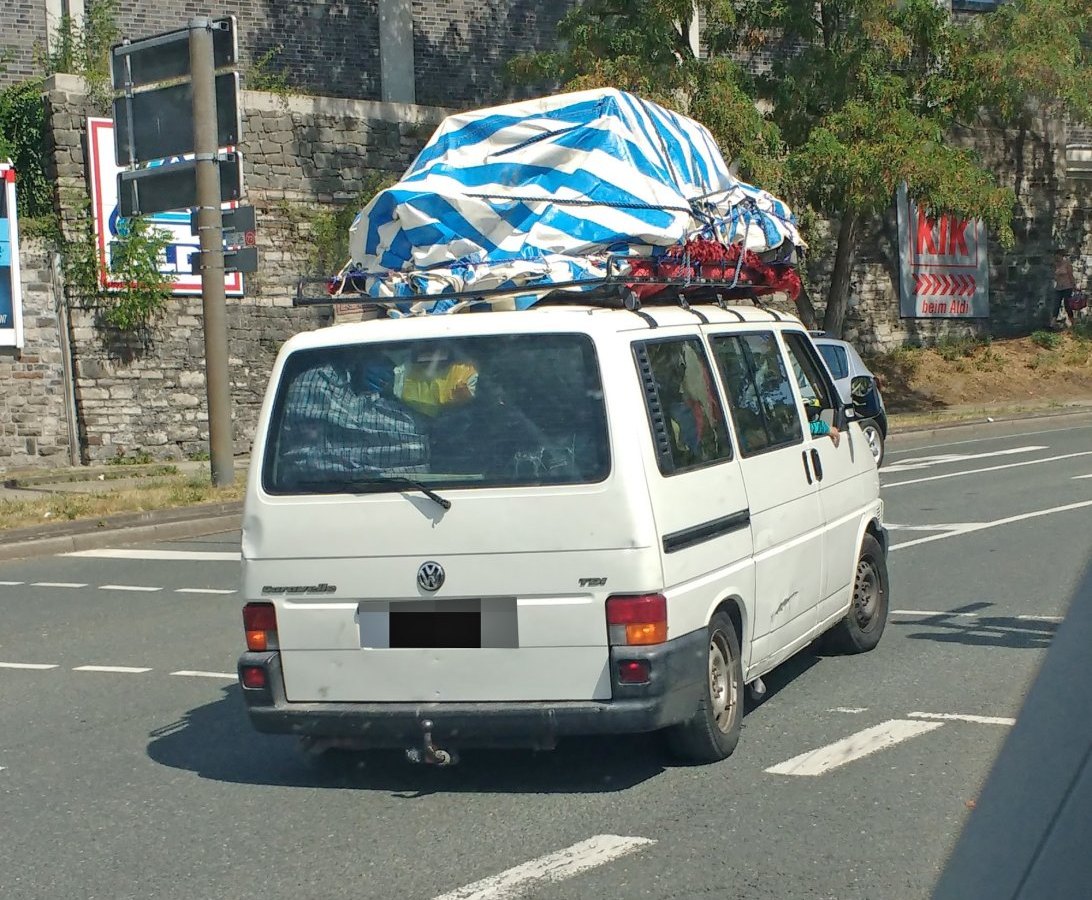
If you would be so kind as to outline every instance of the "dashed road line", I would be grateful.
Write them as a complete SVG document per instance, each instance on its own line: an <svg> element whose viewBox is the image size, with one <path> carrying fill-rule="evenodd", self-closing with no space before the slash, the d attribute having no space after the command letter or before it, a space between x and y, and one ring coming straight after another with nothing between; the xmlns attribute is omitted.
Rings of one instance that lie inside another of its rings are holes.
<svg viewBox="0 0 1092 900"><path fill-rule="evenodd" d="M235 680L238 678L237 673L225 673L195 670L180 670L170 673L171 675L193 677L198 677Z"/></svg>
<svg viewBox="0 0 1092 900"><path fill-rule="evenodd" d="M0 668L13 669L40 670L49 670L59 668L58 664L25 663L9 662L0 662Z"/></svg>
<svg viewBox="0 0 1092 900"><path fill-rule="evenodd" d="M544 883L556 883L602 865L656 843L648 838L611 835L597 835L562 850L543 856L437 897L434 900L506 900L525 894L537 885Z"/></svg>
<svg viewBox="0 0 1092 900"><path fill-rule="evenodd" d="M98 590L108 590L126 592L158 592L162 590L162 587L131 585L107 584L98 586Z"/></svg>
<svg viewBox="0 0 1092 900"><path fill-rule="evenodd" d="M0 581L0 586L16 586L24 584L24 581Z"/></svg>
<svg viewBox="0 0 1092 900"><path fill-rule="evenodd" d="M86 665L84 666L74 667L73 671L107 673L140 674L152 671L150 667L105 666L91 665Z"/></svg>
<svg viewBox="0 0 1092 900"><path fill-rule="evenodd" d="M1092 500L1088 500L1064 505L1057 507L1024 513L984 523L970 523L954 527L948 526L939 526L950 529L944 533L932 535L892 545L888 550L893 551L951 538L1022 521L1088 507L1092 506Z"/></svg>
<svg viewBox="0 0 1092 900"><path fill-rule="evenodd" d="M817 776L854 761L943 726L943 722L914 721L907 719L893 719L855 733L828 745L804 753L766 769L766 773L795 776Z"/></svg>
<svg viewBox="0 0 1092 900"><path fill-rule="evenodd" d="M32 587L63 588L83 588L88 586L87 583L61 582L36 582L31 584Z"/></svg>
<svg viewBox="0 0 1092 900"><path fill-rule="evenodd" d="M1058 623L1064 621L1064 616L1056 615L1030 614L1006 615L1002 613L990 613L955 611L929 610L892 610L889 615L902 617L927 618L976 618L999 619L1010 619L1022 621L1036 621Z"/></svg>
<svg viewBox="0 0 1092 900"><path fill-rule="evenodd" d="M234 589L217 589L195 588L179 588L174 591L175 593L190 594L215 595L230 595L238 592Z"/></svg>
<svg viewBox="0 0 1092 900"><path fill-rule="evenodd" d="M237 551L187 551L167 550L113 549L104 548L71 552L59 555L69 557L112 559L175 561L239 561L242 555Z"/></svg>
<svg viewBox="0 0 1092 900"><path fill-rule="evenodd" d="M1000 717L964 714L943 713L909 712L907 717L948 721L958 721L978 724L1012 726L1016 723L1016 718L1006 717Z"/></svg>
<svg viewBox="0 0 1092 900"><path fill-rule="evenodd" d="M889 474L923 469L941 465L947 465L979 459L1025 453L1049 449L1048 445L1030 445L1026 446L975 454L946 454L915 458L893 462L884 470L884 474Z"/></svg>
<svg viewBox="0 0 1092 900"><path fill-rule="evenodd" d="M849 714L859 714L867 711L867 708L861 707L837 707L826 710L829 712L833 712Z"/></svg>

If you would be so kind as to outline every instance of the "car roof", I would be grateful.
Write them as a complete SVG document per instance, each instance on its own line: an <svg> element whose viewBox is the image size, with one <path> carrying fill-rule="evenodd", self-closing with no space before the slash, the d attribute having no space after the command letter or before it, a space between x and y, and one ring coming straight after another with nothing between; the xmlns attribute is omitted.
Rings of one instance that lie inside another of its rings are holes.
<svg viewBox="0 0 1092 900"><path fill-rule="evenodd" d="M802 323L795 317L761 307L740 305L720 307L715 304L695 304L687 308L671 305L647 305L636 312L599 306L545 305L521 311L504 311L410 316L399 318L382 318L331 326L295 335L286 343L286 349L293 350L378 341L392 341L495 334L569 332L599 335L639 330L654 334L657 327L707 324L803 328Z"/></svg>

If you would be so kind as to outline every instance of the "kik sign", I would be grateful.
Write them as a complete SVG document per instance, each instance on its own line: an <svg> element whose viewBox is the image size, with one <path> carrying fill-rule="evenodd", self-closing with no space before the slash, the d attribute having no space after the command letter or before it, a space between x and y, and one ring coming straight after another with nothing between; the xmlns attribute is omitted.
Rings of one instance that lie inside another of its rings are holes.
<svg viewBox="0 0 1092 900"><path fill-rule="evenodd" d="M0 347L23 347L23 342L19 244L16 196L16 173L11 163L0 163Z"/></svg>
<svg viewBox="0 0 1092 900"><path fill-rule="evenodd" d="M932 215L910 201L904 184L898 192L898 215L900 279L900 315L905 318L972 318L989 316L989 274L987 237L984 222L946 214Z"/></svg>
<svg viewBox="0 0 1092 900"><path fill-rule="evenodd" d="M102 271L108 273L113 243L123 231L126 221L120 216L117 177L121 169L116 163L112 119L90 118L88 123L89 164L95 237ZM172 283L172 292L177 295L199 295L201 291L200 273L193 274L189 256L199 250L199 239L190 232L191 212L187 210L159 213L146 217L152 226L169 234L170 242L161 261L160 270ZM243 296L243 276L236 272L225 275L225 290L228 296ZM107 288L119 288L124 285L107 277L103 285Z"/></svg>

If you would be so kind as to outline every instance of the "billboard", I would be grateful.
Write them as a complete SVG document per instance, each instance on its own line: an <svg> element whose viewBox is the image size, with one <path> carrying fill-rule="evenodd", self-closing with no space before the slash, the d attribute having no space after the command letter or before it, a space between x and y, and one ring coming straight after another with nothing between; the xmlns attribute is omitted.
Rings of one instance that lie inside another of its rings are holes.
<svg viewBox="0 0 1092 900"><path fill-rule="evenodd" d="M900 315L904 318L984 318L989 316L989 272L987 234L984 222L947 214L932 214L909 199L904 183L899 189L897 202L899 244L900 292Z"/></svg>
<svg viewBox="0 0 1092 900"><path fill-rule="evenodd" d="M16 173L11 163L0 163L0 347L12 347L21 348L23 344L21 285L20 277L17 208L16 203Z"/></svg>
<svg viewBox="0 0 1092 900"><path fill-rule="evenodd" d="M123 170L116 164L112 119L90 118L88 122L89 168L95 235L102 271L108 273L112 241L117 239L124 222L120 215L117 176ZM199 239L191 233L191 211L185 210L159 213L146 217L153 226L169 233L171 240L161 264L161 272L172 281L172 292L177 295L201 295L201 277L191 271L190 254L199 251ZM225 290L228 296L243 296L243 276L236 272L225 274ZM102 285L107 288L121 288L121 284L106 277Z"/></svg>

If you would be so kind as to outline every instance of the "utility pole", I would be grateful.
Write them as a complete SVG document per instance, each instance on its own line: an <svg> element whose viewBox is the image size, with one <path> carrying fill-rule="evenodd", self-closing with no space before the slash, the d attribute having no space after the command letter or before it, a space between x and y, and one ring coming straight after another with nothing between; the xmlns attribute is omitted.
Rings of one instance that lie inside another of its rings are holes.
<svg viewBox="0 0 1092 900"><path fill-rule="evenodd" d="M194 17L188 22L192 94L198 234L200 249L209 441L212 483L217 486L231 485L234 480L234 471L223 252L220 177L218 161L217 119L212 21L207 17Z"/></svg>

